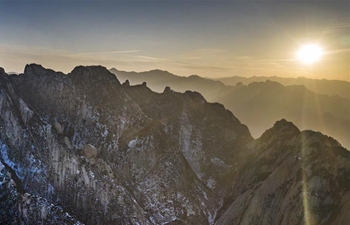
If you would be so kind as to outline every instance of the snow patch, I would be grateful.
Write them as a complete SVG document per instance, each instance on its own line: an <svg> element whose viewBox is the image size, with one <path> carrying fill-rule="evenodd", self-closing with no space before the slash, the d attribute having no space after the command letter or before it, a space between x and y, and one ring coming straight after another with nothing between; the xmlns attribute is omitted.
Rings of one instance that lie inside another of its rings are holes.
<svg viewBox="0 0 350 225"><path fill-rule="evenodd" d="M207 187L211 188L209 189L214 189L216 184L215 180L214 180L210 177L207 181L206 183Z"/></svg>
<svg viewBox="0 0 350 225"><path fill-rule="evenodd" d="M187 216L195 215L195 211L193 210L193 206L191 205L189 205L186 207L187 211Z"/></svg>
<svg viewBox="0 0 350 225"><path fill-rule="evenodd" d="M90 170L89 173L89 175L93 180L95 177L94 173Z"/></svg>
<svg viewBox="0 0 350 225"><path fill-rule="evenodd" d="M223 205L223 199L220 199L220 203L219 203L220 205L217 209L216 211L215 209L213 214L212 215L209 211L208 214L208 218L209 224L214 224L215 220L215 219L217 215L218 210L221 209Z"/></svg>
<svg viewBox="0 0 350 225"><path fill-rule="evenodd" d="M22 169L20 165L16 163L9 159L8 152L8 148L6 144L3 144L1 140L0 141L0 157L2 157L3 162L8 165L11 169L15 171L16 175L21 179L23 179L25 175L25 171Z"/></svg>
<svg viewBox="0 0 350 225"><path fill-rule="evenodd" d="M1 156L4 162L5 163L13 169L14 169L15 163L10 160L8 154L8 147L0 141L1 148L0 149Z"/></svg>
<svg viewBox="0 0 350 225"><path fill-rule="evenodd" d="M32 154L31 153L29 157L30 161L30 171L32 174L35 173L39 174L43 172L41 167L43 167L43 165L41 161L37 159L36 160Z"/></svg>
<svg viewBox="0 0 350 225"><path fill-rule="evenodd" d="M205 191L202 191L203 195L206 200L208 200L208 197Z"/></svg>
<svg viewBox="0 0 350 225"><path fill-rule="evenodd" d="M104 131L102 134L103 137L107 137L108 133L109 133L106 127Z"/></svg>
<svg viewBox="0 0 350 225"><path fill-rule="evenodd" d="M129 149L130 148L134 148L138 142L138 141L136 138L135 140L131 140L128 144Z"/></svg>
<svg viewBox="0 0 350 225"><path fill-rule="evenodd" d="M211 161L214 165L226 168L230 168L232 167L224 163L221 159L217 158L212 158Z"/></svg>

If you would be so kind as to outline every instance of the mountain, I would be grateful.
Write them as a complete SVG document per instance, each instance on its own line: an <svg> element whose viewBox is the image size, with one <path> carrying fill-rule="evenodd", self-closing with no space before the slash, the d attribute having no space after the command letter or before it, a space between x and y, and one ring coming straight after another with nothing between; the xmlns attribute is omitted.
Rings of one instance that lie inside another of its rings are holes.
<svg viewBox="0 0 350 225"><path fill-rule="evenodd" d="M346 81L335 80L317 79L312 79L303 77L291 78L286 78L274 76L269 77L259 76L247 77L234 76L228 77L218 79L216 80L221 82L227 85L235 86L237 83L241 83L247 85L254 82L264 82L268 80L272 81L277 82L285 86L300 85L304 86L308 89L315 93L328 95L332 96L333 95L337 95L341 97L350 99L350 83Z"/></svg>
<svg viewBox="0 0 350 225"><path fill-rule="evenodd" d="M347 98L316 93L301 85L285 86L269 80L262 82L254 82L247 85L240 83L234 86L226 86L219 82L197 76L181 77L159 70L139 73L131 72L123 72L112 69L111 71L120 79L124 81L127 80L134 84L140 84L145 81L152 90L160 92L167 86L176 91L182 92L186 90L199 91L209 102L219 102L234 113L243 123L248 125L253 136L258 137L276 121L284 118L294 123L301 129L309 129L319 131L335 138L345 147L350 148L350 100ZM329 81L331 91L332 83L337 81ZM347 90L350 90L350 84L347 82ZM321 81L326 84L328 81Z"/></svg>
<svg viewBox="0 0 350 225"><path fill-rule="evenodd" d="M246 126L241 124L234 116L221 105L207 102L199 93L192 92L178 93L170 91L160 94L153 92L145 85L130 86L126 84L121 85L115 76L102 67L77 67L68 75L45 69L38 65L27 65L24 74L17 76L3 75L2 116L2 147L3 164L15 170L24 189L32 195L39 196L59 205L80 221L89 224L136 224L161 224L173 221L208 224L213 222L216 212L221 206L224 197L230 193L230 183L224 178L231 177L234 171L230 166L238 160L231 152L236 149L236 153L244 152L245 146L252 138Z"/></svg>
<svg viewBox="0 0 350 225"><path fill-rule="evenodd" d="M301 224L331 224L344 225L348 223L350 216L348 212L350 204L350 179L346 172L349 167L349 151L337 146L333 139L311 131L299 131L291 122L279 121L272 128L268 130L258 139L249 146L254 150L240 172L235 178L233 202L215 224L219 225L236 224L269 224L273 225L282 224L296 225Z"/></svg>
<svg viewBox="0 0 350 225"><path fill-rule="evenodd" d="M243 124L228 110L218 103L208 103L200 93L189 91L179 93L167 88L161 93L154 92L145 84L131 86L128 81L122 84L113 74L101 66L77 67L69 74L59 73L35 64L26 65L24 74L9 76L0 68L0 142L0 196L2 209L0 215L0 224L215 224L281 224L300 224L307 220L307 224L346 224L349 219L350 152L341 146L336 140L313 131L301 131L291 123L283 119L277 122L258 139L253 139L247 127Z"/></svg>

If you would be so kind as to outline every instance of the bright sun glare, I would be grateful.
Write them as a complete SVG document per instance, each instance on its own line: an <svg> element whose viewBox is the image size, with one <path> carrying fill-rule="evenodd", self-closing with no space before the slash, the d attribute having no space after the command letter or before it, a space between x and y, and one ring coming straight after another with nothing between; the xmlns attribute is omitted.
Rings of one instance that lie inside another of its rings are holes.
<svg viewBox="0 0 350 225"><path fill-rule="evenodd" d="M306 64L312 64L320 60L320 59L323 54L323 49L319 46L315 44L309 44L301 47L297 54L298 59L303 63Z"/></svg>

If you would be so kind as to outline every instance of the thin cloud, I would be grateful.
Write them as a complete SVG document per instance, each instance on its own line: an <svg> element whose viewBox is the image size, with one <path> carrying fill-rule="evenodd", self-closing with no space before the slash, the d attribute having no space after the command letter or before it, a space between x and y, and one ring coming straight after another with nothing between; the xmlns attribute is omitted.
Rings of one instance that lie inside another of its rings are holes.
<svg viewBox="0 0 350 225"><path fill-rule="evenodd" d="M313 30L308 33L311 35L319 35L320 33L323 35L330 33L339 32L349 32L350 26L349 19L345 20L342 20L330 21L328 26L320 27Z"/></svg>
<svg viewBox="0 0 350 225"><path fill-rule="evenodd" d="M345 48L343 49L337 49L332 51L328 51L324 54L332 54L344 52L350 52L350 48Z"/></svg>
<svg viewBox="0 0 350 225"><path fill-rule="evenodd" d="M225 71L228 69L225 67L213 66L200 63L185 62L180 60L168 60L168 63L182 68L189 69L203 70L216 71Z"/></svg>
<svg viewBox="0 0 350 225"><path fill-rule="evenodd" d="M216 57L221 54L227 52L227 50L218 48L202 48L200 49L196 49L185 53L183 56L184 59L193 60L206 59L210 59Z"/></svg>
<svg viewBox="0 0 350 225"><path fill-rule="evenodd" d="M101 54L123 54L136 53L142 51L140 50L122 50L120 51L112 51L98 52L94 52L82 53L72 54L75 55L86 55Z"/></svg>
<svg viewBox="0 0 350 225"><path fill-rule="evenodd" d="M147 56L139 55L136 57L143 59L147 61L154 62L160 61L164 61L164 59L160 58L153 57Z"/></svg>

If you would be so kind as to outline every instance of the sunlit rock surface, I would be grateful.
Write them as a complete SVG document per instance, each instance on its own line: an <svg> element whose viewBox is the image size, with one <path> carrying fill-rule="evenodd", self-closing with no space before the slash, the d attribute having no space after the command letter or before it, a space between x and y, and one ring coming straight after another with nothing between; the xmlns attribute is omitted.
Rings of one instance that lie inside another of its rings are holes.
<svg viewBox="0 0 350 225"><path fill-rule="evenodd" d="M274 127L265 132L261 137L250 144L250 148L254 150L249 159L236 178L240 181L235 183L233 202L216 223L217 224L308 224L347 224L350 218L349 214L343 211L349 208L348 196L350 192L350 156L349 151L343 148L334 139L312 131L305 131L301 132L292 124L283 120L276 123Z"/></svg>
<svg viewBox="0 0 350 225"><path fill-rule="evenodd" d="M152 92L146 84L131 86L127 83L121 85L114 75L101 66L77 67L68 75L46 69L39 65L31 64L26 66L24 74L8 76L0 69L0 174L0 196L5 210L1 211L0 221L5 223L42 224L255 224L309 224L344 224L348 221L349 197L349 152L331 138L309 131L300 132L294 125L283 120L279 121L259 139L253 140L247 128L219 103L209 103L197 92L178 93L168 89L161 94Z"/></svg>

